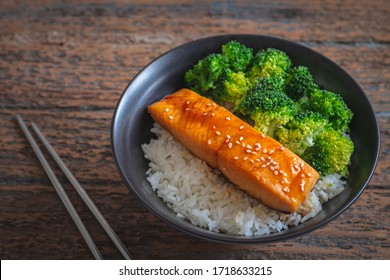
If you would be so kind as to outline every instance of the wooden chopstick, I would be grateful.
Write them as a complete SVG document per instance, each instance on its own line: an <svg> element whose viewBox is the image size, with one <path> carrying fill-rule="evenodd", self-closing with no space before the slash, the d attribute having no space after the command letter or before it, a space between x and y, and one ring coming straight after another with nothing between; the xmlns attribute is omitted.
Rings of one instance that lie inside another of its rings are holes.
<svg viewBox="0 0 390 280"><path fill-rule="evenodd" d="M103 259L96 245L88 232L61 184L48 163L40 149L20 115L17 115L16 118L18 123L37 156L54 187L86 242L91 251L96 259ZM124 245L93 202L89 196L73 175L38 128L34 123L31 123L33 129L40 140L66 176L95 217L102 227L106 232L121 253L125 259L130 260L131 258L129 253Z"/></svg>

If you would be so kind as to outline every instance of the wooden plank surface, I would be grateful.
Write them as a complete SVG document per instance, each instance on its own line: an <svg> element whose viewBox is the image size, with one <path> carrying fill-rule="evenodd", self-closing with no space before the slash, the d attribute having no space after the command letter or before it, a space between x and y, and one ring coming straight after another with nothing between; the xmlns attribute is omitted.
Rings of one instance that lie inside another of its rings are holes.
<svg viewBox="0 0 390 280"><path fill-rule="evenodd" d="M39 0L35 1L0 1L0 259L90 259L92 256L49 182L27 142L18 127L14 117L18 112L28 121L35 121L90 195L134 257L142 259L390 259L389 219L390 175L389 139L390 127L390 6L387 0L363 1L286 1L186 1L182 0L158 1L60 1ZM363 87L375 111L381 131L381 151L377 168L369 185L357 202L333 222L309 234L286 241L263 245L232 245L215 243L198 239L173 229L148 212L128 191L116 171L110 149L110 128L112 115L121 93L131 79L154 58L175 47L192 40L208 36L229 33L263 34L282 37L310 47L327 56L346 69ZM69 184L64 184L106 258L117 260L120 256Z"/></svg>

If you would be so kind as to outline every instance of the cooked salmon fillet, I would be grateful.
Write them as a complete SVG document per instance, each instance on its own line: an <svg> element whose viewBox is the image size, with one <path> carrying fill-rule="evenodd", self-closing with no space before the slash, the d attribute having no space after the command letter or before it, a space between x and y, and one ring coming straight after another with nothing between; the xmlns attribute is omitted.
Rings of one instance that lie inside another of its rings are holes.
<svg viewBox="0 0 390 280"><path fill-rule="evenodd" d="M226 109L218 105L214 102L188 89L182 89L147 107L148 111L156 122L168 131L195 155L206 162L211 166L220 170L227 178L241 189L271 208L284 212L296 212L318 179L320 174L295 154L274 139L261 133Z"/></svg>

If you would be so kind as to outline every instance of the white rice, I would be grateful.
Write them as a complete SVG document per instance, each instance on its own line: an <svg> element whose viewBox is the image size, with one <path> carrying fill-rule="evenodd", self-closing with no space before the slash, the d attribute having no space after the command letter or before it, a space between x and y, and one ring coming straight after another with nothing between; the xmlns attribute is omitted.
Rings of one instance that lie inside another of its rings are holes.
<svg viewBox="0 0 390 280"><path fill-rule="evenodd" d="M212 168L196 157L183 146L170 134L155 123L152 132L157 135L157 139L153 139L147 144L142 145L145 156L150 162L147 178L153 189L172 210L176 212L178 217L189 220L196 225L214 231L234 235L255 236L269 234L273 232L278 232L299 224L317 215L322 210L322 204L326 202L343 191L345 183L337 173L321 177L299 210L291 214L280 213L267 207L240 190L221 175L219 171Z"/></svg>

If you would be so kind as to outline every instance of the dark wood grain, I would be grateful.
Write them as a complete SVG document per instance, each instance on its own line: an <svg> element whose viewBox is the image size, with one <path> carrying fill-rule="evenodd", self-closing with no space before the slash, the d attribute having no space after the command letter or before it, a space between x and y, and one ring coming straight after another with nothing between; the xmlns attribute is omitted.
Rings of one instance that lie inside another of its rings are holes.
<svg viewBox="0 0 390 280"><path fill-rule="evenodd" d="M35 1L0 1L0 259L90 259L92 256L55 192L15 121L15 114L22 114L25 120L37 123L112 226L136 259L390 259L389 217L390 183L390 16L390 6L387 0L361 1L286 1L190 1L178 0L160 1L146 0L128 1L66 1L39 0ZM213 35L228 33L248 33L278 36L309 46L330 58L347 70L362 86L374 108L381 132L381 150L378 165L368 187L355 204L333 222L309 234L286 241L263 245L234 245L214 243L198 239L178 231L159 220L145 209L135 198L129 195L115 168L110 149L110 126L114 109L124 88L137 73L153 59L170 49L192 40ZM62 174L56 171L106 259L117 259L121 257Z"/></svg>

